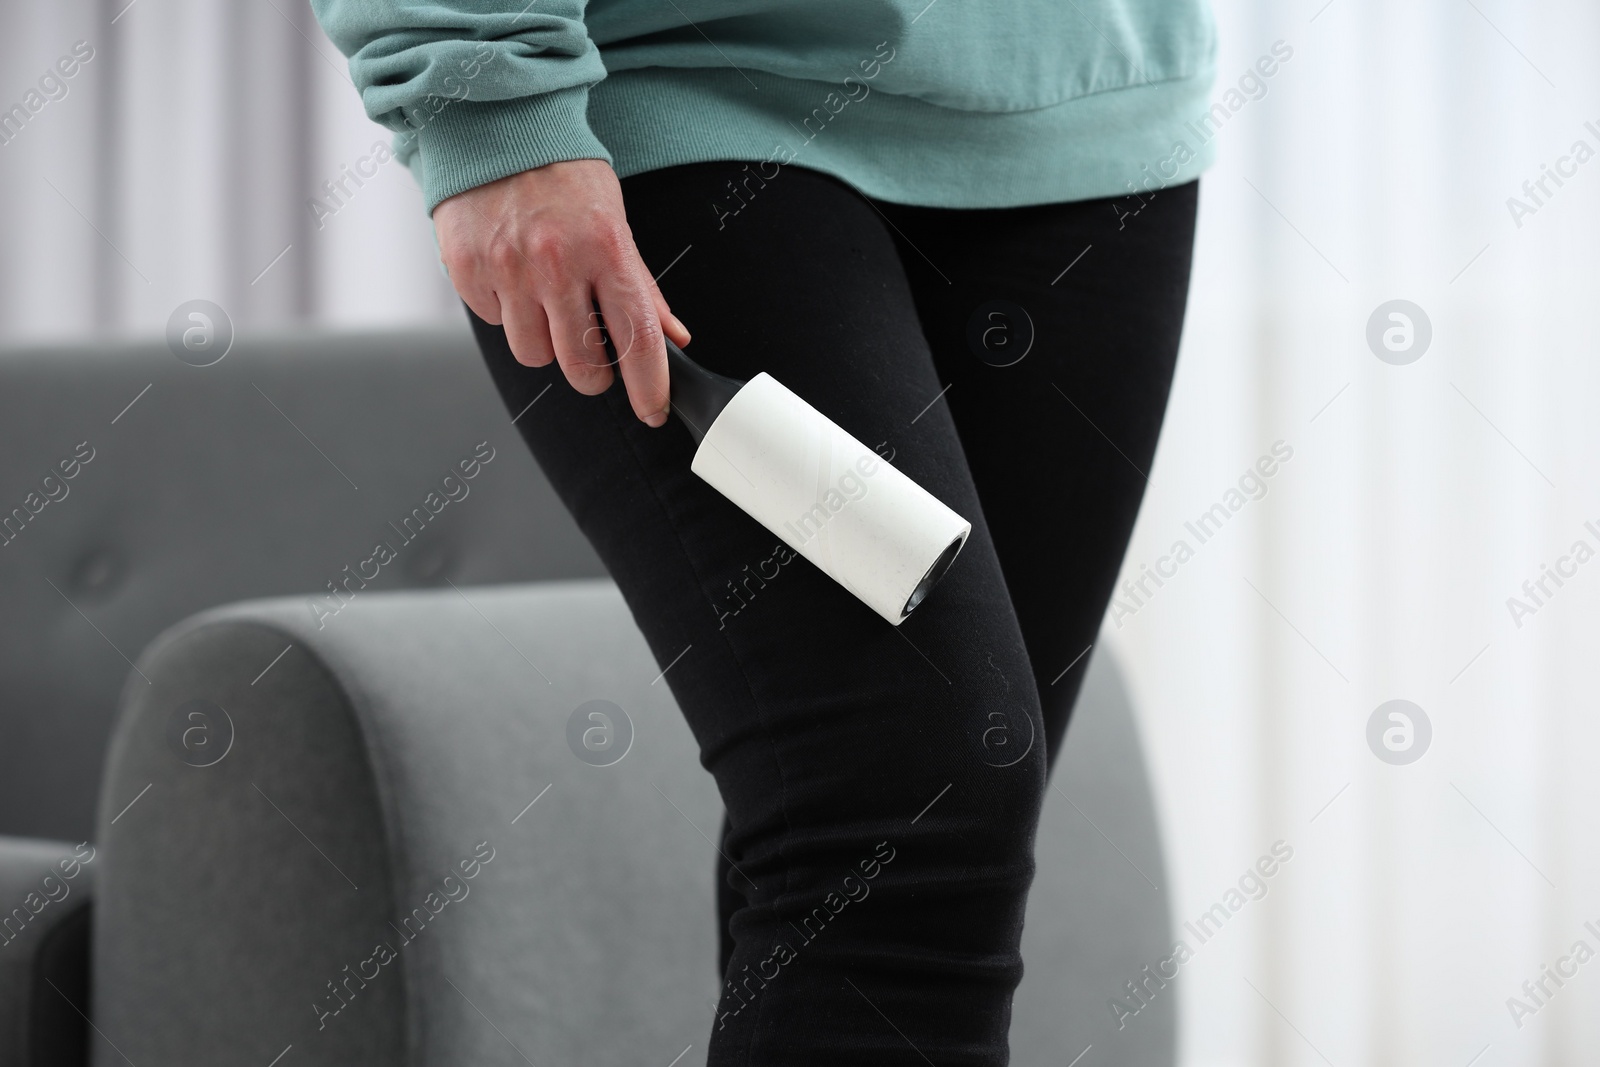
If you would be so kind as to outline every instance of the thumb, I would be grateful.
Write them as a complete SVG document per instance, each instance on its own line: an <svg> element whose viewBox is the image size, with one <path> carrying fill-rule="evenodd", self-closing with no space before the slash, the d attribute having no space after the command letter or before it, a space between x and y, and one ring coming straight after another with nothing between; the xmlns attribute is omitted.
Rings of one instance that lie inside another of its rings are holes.
<svg viewBox="0 0 1600 1067"><path fill-rule="evenodd" d="M664 332L679 347L685 347L691 340L691 335L688 329L674 314L653 278L649 280L650 293Z"/></svg>

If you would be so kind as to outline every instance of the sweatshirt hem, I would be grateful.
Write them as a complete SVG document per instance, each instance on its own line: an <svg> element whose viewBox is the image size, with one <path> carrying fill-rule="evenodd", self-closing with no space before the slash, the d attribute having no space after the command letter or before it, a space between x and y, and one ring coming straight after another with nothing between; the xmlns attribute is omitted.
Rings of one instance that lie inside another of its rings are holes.
<svg viewBox="0 0 1600 1067"><path fill-rule="evenodd" d="M764 75L758 93L735 70L645 68L615 71L589 91L588 126L609 151L619 177L680 164L726 160L798 164L833 175L874 198L892 202L945 208L996 208L1100 198L1193 181L1215 158L1215 130L1204 123L1213 73L1209 68L1187 77L1085 95L1042 108L1007 112L966 111L874 90L858 77L849 85Z"/></svg>

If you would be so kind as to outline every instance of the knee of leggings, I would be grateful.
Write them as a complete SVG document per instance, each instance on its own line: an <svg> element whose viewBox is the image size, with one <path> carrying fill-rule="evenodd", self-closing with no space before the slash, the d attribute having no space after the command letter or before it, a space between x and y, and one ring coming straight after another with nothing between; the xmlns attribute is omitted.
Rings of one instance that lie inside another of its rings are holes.
<svg viewBox="0 0 1600 1067"><path fill-rule="evenodd" d="M875 891L914 903L918 909L962 902L1007 911L1022 906L1034 874L1034 842L1045 786L1043 759L1029 758L1002 768L978 764L967 774L954 776L926 788L921 802L897 818L881 818L860 809L846 819L791 823L775 834L767 854L782 861L767 868L775 903L808 913L831 896L834 906Z"/></svg>
<svg viewBox="0 0 1600 1067"><path fill-rule="evenodd" d="M1035 837L1046 786L1042 760L1029 757L1004 767L977 766L968 776L951 781L948 793L908 830L923 830L923 834L906 837L943 854L940 864L975 871L992 871L995 877L1018 881L1024 889L1032 876Z"/></svg>

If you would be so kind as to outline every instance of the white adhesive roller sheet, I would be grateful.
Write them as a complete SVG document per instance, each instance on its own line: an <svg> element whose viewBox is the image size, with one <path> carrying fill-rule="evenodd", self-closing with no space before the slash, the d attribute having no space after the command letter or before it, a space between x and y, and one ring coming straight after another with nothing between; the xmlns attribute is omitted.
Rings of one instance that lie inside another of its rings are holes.
<svg viewBox="0 0 1600 1067"><path fill-rule="evenodd" d="M971 524L764 371L742 386L706 430L692 462L691 470L892 624L900 625L949 566L970 532Z"/></svg>

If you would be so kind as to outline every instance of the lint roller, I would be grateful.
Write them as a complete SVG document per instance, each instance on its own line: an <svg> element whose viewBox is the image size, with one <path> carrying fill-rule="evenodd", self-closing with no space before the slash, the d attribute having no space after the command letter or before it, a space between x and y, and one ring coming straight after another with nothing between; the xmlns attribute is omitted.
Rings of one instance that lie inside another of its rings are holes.
<svg viewBox="0 0 1600 1067"><path fill-rule="evenodd" d="M671 405L699 445L690 467L694 473L889 622L898 626L922 603L953 562L971 531L972 524L764 371L745 383L701 368L668 339Z"/></svg>

